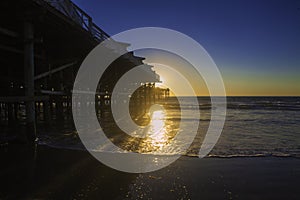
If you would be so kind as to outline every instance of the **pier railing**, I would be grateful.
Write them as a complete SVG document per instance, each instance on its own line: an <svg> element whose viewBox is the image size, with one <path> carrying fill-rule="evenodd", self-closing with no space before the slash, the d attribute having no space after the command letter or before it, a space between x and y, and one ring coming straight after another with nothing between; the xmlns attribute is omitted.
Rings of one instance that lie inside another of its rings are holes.
<svg viewBox="0 0 300 200"><path fill-rule="evenodd" d="M71 1L69 0L43 0L46 2L50 5L55 8L66 16L73 20L76 23L91 34L96 40L100 42L108 38L110 36L95 24L90 16L80 8Z"/></svg>

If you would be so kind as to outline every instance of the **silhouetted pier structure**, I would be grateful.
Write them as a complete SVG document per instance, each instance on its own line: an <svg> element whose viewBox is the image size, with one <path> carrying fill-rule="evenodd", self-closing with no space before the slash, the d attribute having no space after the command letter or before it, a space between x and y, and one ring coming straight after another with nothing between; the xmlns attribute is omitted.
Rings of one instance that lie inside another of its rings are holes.
<svg viewBox="0 0 300 200"><path fill-rule="evenodd" d="M71 113L71 96L74 79L82 61L89 52L98 44L110 36L96 25L90 16L69 0L22 0L18 1L2 0L0 3L0 62L1 68L0 87L1 91L0 104L1 124L9 125L7 127L15 127L21 124L26 126L26 132L28 141L34 141L36 137L36 117L41 110L45 121L51 119L51 113L58 113L63 114L64 109ZM134 55L133 52L129 52L116 60L108 69L105 76L101 80L99 90L97 93L96 101L101 105L109 104L112 90L115 83L126 72L136 66L143 64L143 59ZM154 85L154 83L159 81L159 76L149 67L149 80L141 88L139 97L144 98L162 98L162 93L146 94ZM125 49L127 44L123 44ZM21 112L21 110L26 110L26 112ZM144 90L144 94L140 93Z"/></svg>

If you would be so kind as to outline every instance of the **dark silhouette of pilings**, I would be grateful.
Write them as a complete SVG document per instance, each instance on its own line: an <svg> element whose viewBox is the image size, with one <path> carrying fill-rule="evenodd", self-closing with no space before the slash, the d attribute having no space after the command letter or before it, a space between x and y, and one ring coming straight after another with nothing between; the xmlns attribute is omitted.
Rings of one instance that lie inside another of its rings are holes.
<svg viewBox="0 0 300 200"><path fill-rule="evenodd" d="M36 130L41 120L49 124L61 122L72 117L72 106L71 101L72 89L76 74L82 61L90 51L100 42L110 36L93 23L92 19L69 0L62 1L29 0L16 3L12 1L0 1L0 17L5 20L0 21L0 53L3 53L0 84L1 89L0 102L0 124L16 128L11 133L15 135L21 134L24 142L32 143L37 139ZM143 64L143 58L135 56L133 52L128 52L113 62L99 82L99 86L102 90L97 91L98 98L88 100L98 111L105 110L111 103L111 95L114 85L122 75L134 67ZM162 98L155 87L154 81L158 81L153 71L148 70L149 83L145 84L139 92L136 102L142 104L154 103L158 98ZM79 13L81 17L71 15L70 13ZM127 48L128 44L119 44Z"/></svg>
<svg viewBox="0 0 300 200"><path fill-rule="evenodd" d="M157 87L156 88L155 83L145 83L134 92L131 98L131 101L133 101L133 103L132 105L136 104L137 105L145 105L154 104L160 101L162 101L168 98L169 96L169 89L167 88L163 88Z"/></svg>
<svg viewBox="0 0 300 200"><path fill-rule="evenodd" d="M36 138L36 129L35 118L34 85L34 33L33 24L28 20L24 22L24 70L25 96L28 98L26 102L26 132L27 138L29 142L34 142Z"/></svg>

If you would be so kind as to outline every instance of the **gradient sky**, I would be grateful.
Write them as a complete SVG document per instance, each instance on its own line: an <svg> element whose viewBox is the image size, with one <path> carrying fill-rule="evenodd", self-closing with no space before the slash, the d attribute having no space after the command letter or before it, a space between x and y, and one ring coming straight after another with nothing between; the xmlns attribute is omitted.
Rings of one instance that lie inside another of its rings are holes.
<svg viewBox="0 0 300 200"><path fill-rule="evenodd" d="M300 1L287 0L275 1L240 1L236 0L220 1L204 1L200 0L190 1L174 0L170 1L154 0L130 0L124 1L120 0L98 1L74 0L76 4L92 16L96 24L111 35L133 28L152 26L168 28L179 31L191 37L200 43L209 53L221 71L225 84L227 95L253 95L266 96L271 95L286 96L300 96Z"/></svg>

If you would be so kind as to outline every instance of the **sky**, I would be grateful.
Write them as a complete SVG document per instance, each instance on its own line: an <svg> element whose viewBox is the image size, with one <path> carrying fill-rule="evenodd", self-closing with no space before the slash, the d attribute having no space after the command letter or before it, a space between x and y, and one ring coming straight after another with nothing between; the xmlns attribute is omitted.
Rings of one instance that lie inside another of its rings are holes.
<svg viewBox="0 0 300 200"><path fill-rule="evenodd" d="M97 1L73 0L76 4L90 15L98 26L111 35L133 28L144 27L162 27L179 31L189 36L201 44L211 56L221 72L224 82L227 96L300 96L300 1L290 0L271 1L263 0L229 0L225 1L217 0L179 0L143 0L123 0ZM160 74L164 79L168 79L169 83L174 82L167 74ZM198 95L206 95L208 94L199 92Z"/></svg>

